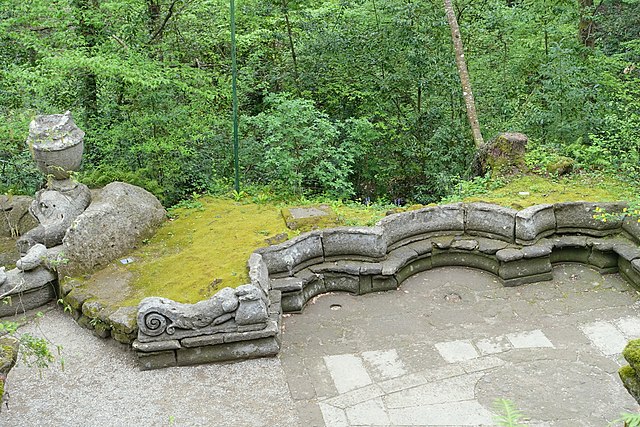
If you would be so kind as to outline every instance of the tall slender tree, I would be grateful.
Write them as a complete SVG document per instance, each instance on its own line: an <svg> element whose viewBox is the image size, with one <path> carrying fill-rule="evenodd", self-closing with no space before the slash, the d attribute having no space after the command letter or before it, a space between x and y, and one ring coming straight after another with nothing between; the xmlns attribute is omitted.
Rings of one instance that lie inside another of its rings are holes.
<svg viewBox="0 0 640 427"><path fill-rule="evenodd" d="M472 90L469 73L467 68L462 41L458 24L451 0L444 0L444 4L447 20L451 31L457 67L461 83L463 95L465 102L468 120L471 128L475 145L478 148L484 144L476 110L475 102Z"/></svg>

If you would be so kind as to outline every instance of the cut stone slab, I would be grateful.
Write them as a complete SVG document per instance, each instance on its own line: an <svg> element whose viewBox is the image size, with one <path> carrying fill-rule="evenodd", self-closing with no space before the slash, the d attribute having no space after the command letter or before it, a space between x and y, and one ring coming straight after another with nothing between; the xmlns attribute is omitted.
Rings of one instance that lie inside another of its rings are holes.
<svg viewBox="0 0 640 427"><path fill-rule="evenodd" d="M627 339L635 339L640 338L640 318L631 316L624 318L618 319L615 323L619 330L624 334Z"/></svg>
<svg viewBox="0 0 640 427"><path fill-rule="evenodd" d="M389 418L387 414L381 398L378 398L366 401L347 409L346 410L347 417L351 425L360 426L389 425Z"/></svg>
<svg viewBox="0 0 640 427"><path fill-rule="evenodd" d="M497 336L499 337L494 337L480 340L476 342L476 346L482 355L488 355L501 353L509 350L513 348L512 344L509 341L505 336Z"/></svg>
<svg viewBox="0 0 640 427"><path fill-rule="evenodd" d="M403 363L399 358L397 351L394 349L384 351L370 351L362 353L362 357L367 364L371 366L373 373L382 380L385 380L398 377L407 374Z"/></svg>
<svg viewBox="0 0 640 427"><path fill-rule="evenodd" d="M319 406L325 422L326 426L343 427L349 427L349 423L345 414L344 410L335 407L324 403L320 403Z"/></svg>
<svg viewBox="0 0 640 427"><path fill-rule="evenodd" d="M622 333L611 323L604 321L599 321L581 325L579 327L591 342L604 354L608 356L620 354L626 345L627 341Z"/></svg>
<svg viewBox="0 0 640 427"><path fill-rule="evenodd" d="M474 400L454 402L405 408L389 409L389 418L392 425L415 426L423 426L427 425L434 426L438 425L443 426L470 426L493 425L493 415L479 403Z"/></svg>
<svg viewBox="0 0 640 427"><path fill-rule="evenodd" d="M362 359L355 355L350 354L325 356L324 360L338 392L343 393L371 384L372 380L364 366Z"/></svg>
<svg viewBox="0 0 640 427"><path fill-rule="evenodd" d="M551 342L541 330L535 330L531 331L521 332L507 334L506 338L510 341L514 348L520 349L525 348L554 348L554 346Z"/></svg>
<svg viewBox="0 0 640 427"><path fill-rule="evenodd" d="M452 341L436 343L435 346L443 358L449 363L453 363L473 359L479 357L478 353L469 340L460 340L458 341Z"/></svg>
<svg viewBox="0 0 640 427"><path fill-rule="evenodd" d="M285 208L280 211L288 228L293 230L308 231L314 229L324 228L338 225L337 216L333 211L329 205L323 205L300 207L295 207Z"/></svg>

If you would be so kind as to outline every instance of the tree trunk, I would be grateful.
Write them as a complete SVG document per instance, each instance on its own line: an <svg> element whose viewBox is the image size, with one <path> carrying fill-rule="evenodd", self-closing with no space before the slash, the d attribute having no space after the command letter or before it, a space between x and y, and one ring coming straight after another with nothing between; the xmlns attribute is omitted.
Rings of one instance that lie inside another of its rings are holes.
<svg viewBox="0 0 640 427"><path fill-rule="evenodd" d="M580 9L579 36L580 40L585 47L593 48L595 43L595 35L596 25L593 19L594 10L593 7L593 0L579 0Z"/></svg>
<svg viewBox="0 0 640 427"><path fill-rule="evenodd" d="M475 145L478 148L483 145L484 141L482 136L478 119L468 71L466 64L462 42L456 16L454 12L451 0L444 0L444 4L448 23L451 30L457 67L462 87L463 95L466 106L468 120L472 130Z"/></svg>

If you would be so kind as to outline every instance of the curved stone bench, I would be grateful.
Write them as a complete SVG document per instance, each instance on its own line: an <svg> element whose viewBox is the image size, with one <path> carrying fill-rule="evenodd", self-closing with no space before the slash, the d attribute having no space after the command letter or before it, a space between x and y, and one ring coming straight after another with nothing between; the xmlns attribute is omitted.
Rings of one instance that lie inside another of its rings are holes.
<svg viewBox="0 0 640 427"><path fill-rule="evenodd" d="M151 346L140 345L149 339L140 330L135 345L144 369L270 355L278 352L281 315L285 312L300 312L312 297L326 292L343 291L358 294L397 289L404 280L416 273L443 266L461 266L477 268L495 274L506 287L552 279L553 263L577 262L589 265L604 273L618 272L634 286L640 287L640 224L634 219L600 221L594 217L601 208L611 213L623 211L624 203L602 203L572 202L535 206L519 211L486 203L454 204L431 207L387 216L372 227L346 227L308 232L281 244L259 249L253 253L248 262L251 285L264 292L271 326L268 332L246 332L232 331L233 346L224 336L225 332L206 339L206 327L189 331L188 336L202 336L185 342L169 337L171 349L160 340Z"/></svg>

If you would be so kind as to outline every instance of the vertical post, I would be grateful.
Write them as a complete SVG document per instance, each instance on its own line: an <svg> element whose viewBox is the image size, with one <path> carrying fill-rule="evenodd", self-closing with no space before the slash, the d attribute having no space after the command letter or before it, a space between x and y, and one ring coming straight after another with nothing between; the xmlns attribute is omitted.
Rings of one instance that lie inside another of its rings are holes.
<svg viewBox="0 0 640 427"><path fill-rule="evenodd" d="M239 158L238 149L239 151L238 142L238 109L237 86L237 69L236 50L235 27L235 4L234 0L230 0L231 38L232 80L232 93L233 115L233 137L234 159L234 166L235 174L234 185L236 193L240 191L239 182L239 163L238 156Z"/></svg>

